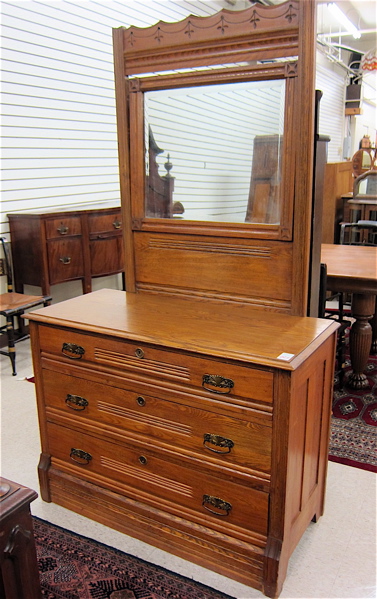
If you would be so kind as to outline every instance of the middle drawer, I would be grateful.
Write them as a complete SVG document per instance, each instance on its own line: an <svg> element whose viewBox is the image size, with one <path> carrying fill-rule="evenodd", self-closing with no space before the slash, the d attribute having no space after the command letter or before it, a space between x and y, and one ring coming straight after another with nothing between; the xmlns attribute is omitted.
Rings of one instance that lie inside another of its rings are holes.
<svg viewBox="0 0 377 599"><path fill-rule="evenodd" d="M266 419L266 425L261 424L260 415L258 420L253 420L251 415L248 420L238 419L175 402L162 399L68 375L43 368L44 393L47 408L55 408L69 416L75 421L91 420L112 427L129 431L133 434L142 435L155 445L167 444L178 451L193 451L201 456L223 464L236 464L243 468L269 473L271 465L271 423ZM50 411L49 420L54 415Z"/></svg>

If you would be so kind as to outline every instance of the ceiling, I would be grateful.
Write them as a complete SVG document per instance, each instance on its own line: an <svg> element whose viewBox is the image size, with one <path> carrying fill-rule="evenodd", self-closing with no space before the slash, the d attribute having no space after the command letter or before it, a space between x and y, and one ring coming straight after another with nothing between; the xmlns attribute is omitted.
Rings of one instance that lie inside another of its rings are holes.
<svg viewBox="0 0 377 599"><path fill-rule="evenodd" d="M363 54L373 49L377 46L377 4L376 0L335 0L335 2L342 11L359 30L361 33L361 39L355 39L349 34L344 29L336 20L327 7L328 0L318 0L317 28L319 39L326 37L327 42L336 45L340 45ZM230 9L240 10L249 6L255 2L266 5L279 4L287 0L225 0L216 3L228 6Z"/></svg>
<svg viewBox="0 0 377 599"><path fill-rule="evenodd" d="M355 50L363 54L375 48L377 44L377 31L376 26L377 8L377 4L375 0L337 0L335 2L342 11L359 30L361 34L360 39L354 39L353 36L346 32L343 26L338 23L327 7L328 2L319 0L318 5L317 30L320 39L324 36L330 41Z"/></svg>

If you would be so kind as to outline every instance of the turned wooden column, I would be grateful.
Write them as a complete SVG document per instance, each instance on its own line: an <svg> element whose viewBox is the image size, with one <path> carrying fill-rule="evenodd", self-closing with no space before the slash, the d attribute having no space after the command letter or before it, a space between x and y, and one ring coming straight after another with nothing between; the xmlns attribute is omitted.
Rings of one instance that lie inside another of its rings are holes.
<svg viewBox="0 0 377 599"><path fill-rule="evenodd" d="M352 299L352 315L355 319L350 331L350 355L353 371L347 382L348 386L354 389L361 389L368 386L367 378L364 372L366 368L371 347L373 334L372 327L369 321L374 316L375 308L376 296L371 294L362 294L354 293Z"/></svg>
<svg viewBox="0 0 377 599"><path fill-rule="evenodd" d="M371 353L373 354L377 354L377 297L376 295L375 306L375 311L373 317L370 322L372 329L372 344Z"/></svg>

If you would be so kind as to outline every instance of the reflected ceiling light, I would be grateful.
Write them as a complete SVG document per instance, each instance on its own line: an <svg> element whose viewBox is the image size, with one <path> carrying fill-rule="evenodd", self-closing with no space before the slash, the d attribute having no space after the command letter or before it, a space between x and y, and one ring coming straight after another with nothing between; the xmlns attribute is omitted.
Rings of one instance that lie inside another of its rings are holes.
<svg viewBox="0 0 377 599"><path fill-rule="evenodd" d="M334 2L326 4L328 8L333 15L344 27L348 33L352 34L354 39L359 39L361 36L361 34L357 28L348 18Z"/></svg>

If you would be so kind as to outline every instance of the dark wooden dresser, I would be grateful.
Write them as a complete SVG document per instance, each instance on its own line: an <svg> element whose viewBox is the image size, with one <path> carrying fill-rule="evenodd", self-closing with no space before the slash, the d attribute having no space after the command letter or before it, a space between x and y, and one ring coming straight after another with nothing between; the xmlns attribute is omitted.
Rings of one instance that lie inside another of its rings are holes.
<svg viewBox="0 0 377 599"><path fill-rule="evenodd" d="M47 212L42 210L25 213L8 214L12 246L12 253L16 291L22 293L24 284L40 286L44 295L50 295L50 286L68 281L81 279L84 293L91 292L91 278L119 273L123 271L122 219L120 206L105 204L80 208L59 209Z"/></svg>
<svg viewBox="0 0 377 599"><path fill-rule="evenodd" d="M275 596L283 582L289 557L309 522L322 514L326 476L336 323L329 321L262 312L249 306L216 305L192 300L103 289L29 314L42 445L39 473L43 500L51 501L194 562Z"/></svg>
<svg viewBox="0 0 377 599"><path fill-rule="evenodd" d="M15 482L0 477L0 599L38 599L42 597L39 578L39 573L33 531L33 525L30 510L30 503L38 497L36 492Z"/></svg>

